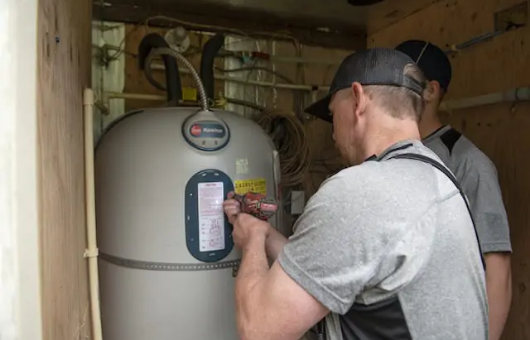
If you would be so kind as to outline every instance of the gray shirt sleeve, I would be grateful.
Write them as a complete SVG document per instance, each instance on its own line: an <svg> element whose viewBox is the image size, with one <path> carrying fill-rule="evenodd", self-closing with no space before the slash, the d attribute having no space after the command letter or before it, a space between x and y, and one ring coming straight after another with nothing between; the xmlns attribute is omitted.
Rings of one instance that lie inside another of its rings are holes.
<svg viewBox="0 0 530 340"><path fill-rule="evenodd" d="M464 164L459 165L461 176L460 182L465 193L469 200L483 253L502 252L512 252L510 237L509 226L495 167L491 161L483 153L476 153L466 158Z"/></svg>
<svg viewBox="0 0 530 340"><path fill-rule="evenodd" d="M382 189L366 190L371 184L361 179L357 181L342 178L340 173L326 181L309 201L304 212L295 225L295 232L280 254L278 260L284 271L297 283L332 312L344 314L349 310L358 296L369 287L381 287L381 292L393 292L411 281L429 256L430 242L426 241L426 235L421 235L423 242L416 247L410 247L411 241L402 233L405 229L411 238L416 237L414 228L407 229L398 224L404 222L390 213L380 213L383 206L395 198L384 194L383 184L378 184ZM379 286L383 279L388 286ZM393 225L385 221L398 221Z"/></svg>

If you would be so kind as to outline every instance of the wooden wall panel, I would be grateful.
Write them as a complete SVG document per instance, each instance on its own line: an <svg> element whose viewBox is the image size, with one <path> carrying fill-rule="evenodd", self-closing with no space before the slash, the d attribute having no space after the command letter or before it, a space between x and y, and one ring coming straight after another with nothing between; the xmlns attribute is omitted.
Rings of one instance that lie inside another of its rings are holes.
<svg viewBox="0 0 530 340"><path fill-rule="evenodd" d="M416 13L427 7L442 0L385 0L385 1L369 6L367 13L366 30L367 34L371 35L389 26L398 22L403 19Z"/></svg>
<svg viewBox="0 0 530 340"><path fill-rule="evenodd" d="M446 116L447 121L460 130L490 157L497 167L504 200L509 217L514 254L512 258L513 280L513 303L503 339L516 340L530 339L530 274L530 211L528 207L530 203L530 162L526 156L530 151L530 103L498 104L455 111ZM501 91L521 86L530 86L530 26L509 32L490 40L468 48L452 56L453 80L447 97L455 99ZM438 2L412 15L369 36L367 45L393 47L402 41L409 39L426 39L442 47L446 47L466 41L478 35L494 31L494 12L522 2L517 0L447 0Z"/></svg>
<svg viewBox="0 0 530 340"><path fill-rule="evenodd" d="M43 331L44 340L88 339L90 335L90 322L87 265L83 255L85 248L85 222L83 124L83 88L90 86L91 73L91 0L40 0L38 12L38 133L40 173L39 179L41 240Z"/></svg>

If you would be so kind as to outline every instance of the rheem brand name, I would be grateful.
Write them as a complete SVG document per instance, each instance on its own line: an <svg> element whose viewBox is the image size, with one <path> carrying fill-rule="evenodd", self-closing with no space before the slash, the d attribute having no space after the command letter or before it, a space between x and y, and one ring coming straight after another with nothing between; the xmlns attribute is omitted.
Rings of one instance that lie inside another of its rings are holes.
<svg viewBox="0 0 530 340"><path fill-rule="evenodd" d="M209 133L220 134L224 133L224 129L215 128L205 127L204 127L202 131L206 133Z"/></svg>
<svg viewBox="0 0 530 340"><path fill-rule="evenodd" d="M226 133L226 129L223 125L216 123L202 123L198 122L191 126L189 131L192 136L198 138L221 138L225 137Z"/></svg>

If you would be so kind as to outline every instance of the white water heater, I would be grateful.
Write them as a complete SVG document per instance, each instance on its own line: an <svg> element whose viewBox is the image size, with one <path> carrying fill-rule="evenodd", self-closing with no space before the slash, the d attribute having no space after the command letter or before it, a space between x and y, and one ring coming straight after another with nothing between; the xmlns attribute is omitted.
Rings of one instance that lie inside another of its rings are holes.
<svg viewBox="0 0 530 340"><path fill-rule="evenodd" d="M231 227L222 209L222 203L231 190L241 194L252 190L280 200L279 188L280 176L278 155L270 138L256 123L230 112L200 108L166 107L131 112L107 129L97 145L95 157L96 210L99 253L101 314L104 340L237 340L234 299L234 284L241 253L235 249L231 235ZM270 221L273 226L278 226L282 215L278 214Z"/></svg>

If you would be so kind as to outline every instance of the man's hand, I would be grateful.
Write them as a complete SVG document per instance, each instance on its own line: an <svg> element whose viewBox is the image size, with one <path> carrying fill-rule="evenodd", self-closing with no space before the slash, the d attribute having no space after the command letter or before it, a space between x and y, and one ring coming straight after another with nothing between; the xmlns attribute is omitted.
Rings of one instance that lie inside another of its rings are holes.
<svg viewBox="0 0 530 340"><path fill-rule="evenodd" d="M272 227L269 223L259 220L260 224L255 221L256 219L249 215L243 214L242 220L238 222L238 217L241 213L241 209L240 204L237 200L233 199L234 193L230 192L227 199L223 205L225 213L227 216L229 221L234 227L233 236L236 247L241 248L245 242L240 239L245 237L240 235L240 230L249 224L258 223L256 230L266 226L266 252L268 257L273 261L277 258L283 247L289 240Z"/></svg>
<svg viewBox="0 0 530 340"><path fill-rule="evenodd" d="M223 204L224 209L229 221L233 226L233 230L232 234L235 246L240 249L246 248L250 240L256 237L261 237L264 239L268 238L270 225L266 222L256 218L248 214L241 212L240 204L237 200L233 199L234 193L232 192L228 194L228 199Z"/></svg>
<svg viewBox="0 0 530 340"><path fill-rule="evenodd" d="M233 224L233 230L232 234L235 246L243 250L247 248L251 242L253 240L257 238L262 239L264 243L268 235L269 229L269 224L250 215L245 213L241 213L237 215Z"/></svg>
<svg viewBox="0 0 530 340"><path fill-rule="evenodd" d="M227 216L230 223L234 224L237 218L238 214L242 213L241 212L241 209L240 204L237 200L233 199L234 195L234 192L229 192L227 196L227 200L224 201L223 205L224 211Z"/></svg>

